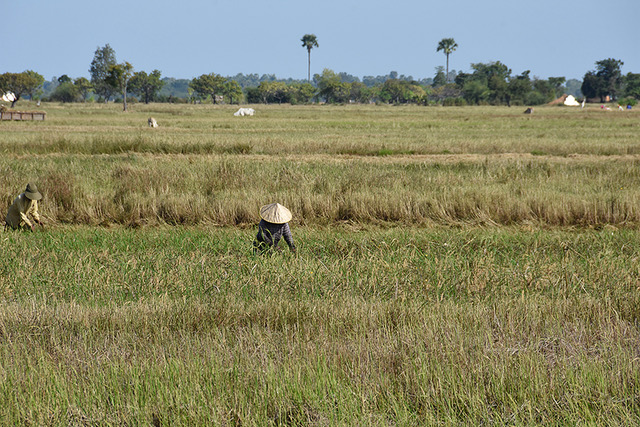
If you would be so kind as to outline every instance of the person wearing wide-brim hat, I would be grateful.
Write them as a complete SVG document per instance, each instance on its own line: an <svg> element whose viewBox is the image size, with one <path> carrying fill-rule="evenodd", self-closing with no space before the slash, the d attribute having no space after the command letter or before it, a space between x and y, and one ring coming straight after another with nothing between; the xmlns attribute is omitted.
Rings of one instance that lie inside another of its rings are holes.
<svg viewBox="0 0 640 427"><path fill-rule="evenodd" d="M292 252L296 253L296 249L288 222L292 219L292 215L289 209L278 203L273 203L261 207L260 210L261 221L258 225L258 232L255 240L253 244L255 249L263 252L271 248L279 251L278 244L282 236Z"/></svg>
<svg viewBox="0 0 640 427"><path fill-rule="evenodd" d="M9 209L6 218L6 226L16 229L29 229L34 232L35 228L28 216L32 216L35 223L42 225L38 211L38 200L42 200L42 195L38 190L35 184L29 183L27 186L25 191L16 197Z"/></svg>

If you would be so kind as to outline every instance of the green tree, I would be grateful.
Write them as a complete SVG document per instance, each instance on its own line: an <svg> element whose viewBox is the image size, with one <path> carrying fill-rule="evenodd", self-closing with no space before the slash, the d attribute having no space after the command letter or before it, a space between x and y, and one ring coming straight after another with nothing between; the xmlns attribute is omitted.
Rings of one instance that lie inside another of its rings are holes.
<svg viewBox="0 0 640 427"><path fill-rule="evenodd" d="M72 82L72 80L68 75L64 74L58 78L58 83L60 84Z"/></svg>
<svg viewBox="0 0 640 427"><path fill-rule="evenodd" d="M347 102L349 98L350 92L349 84L341 81L340 76L330 69L324 69L322 75L315 75L313 80L317 80L318 90L318 95L324 98L327 103L334 103Z"/></svg>
<svg viewBox="0 0 640 427"><path fill-rule="evenodd" d="M281 103L289 101L289 89L284 82L272 81L262 81L258 86L258 92L261 102L266 104L269 103Z"/></svg>
<svg viewBox="0 0 640 427"><path fill-rule="evenodd" d="M622 83L622 75L621 68L624 63L620 60L618 60L611 58L610 58L599 61L596 62L596 75L601 78L606 92L605 96L609 95L613 101L615 99L618 93Z"/></svg>
<svg viewBox="0 0 640 427"><path fill-rule="evenodd" d="M12 109L23 95L33 95L44 82L44 78L37 73L30 70L26 71L21 73L10 73L8 72L0 75L0 93L12 92L15 96L15 97L11 104Z"/></svg>
<svg viewBox="0 0 640 427"><path fill-rule="evenodd" d="M96 50L89 70L94 92L103 98L106 104L115 91L114 87L107 82L108 75L111 67L117 64L115 52L108 43L105 46L101 48L99 46Z"/></svg>
<svg viewBox="0 0 640 427"><path fill-rule="evenodd" d="M295 83L289 86L290 100L291 104L307 104L311 102L316 93L316 88L311 84L306 82L304 83Z"/></svg>
<svg viewBox="0 0 640 427"><path fill-rule="evenodd" d="M596 71L589 71L584 75L583 80L581 87L581 91L587 99L594 98L599 98L600 102L604 102L604 98L606 94L606 90L605 83L603 78L597 75Z"/></svg>
<svg viewBox="0 0 640 427"><path fill-rule="evenodd" d="M85 103L89 92L91 91L93 87L91 83L87 78L83 77L80 77L75 79L73 83L74 85L77 89L83 100Z"/></svg>
<svg viewBox="0 0 640 427"><path fill-rule="evenodd" d="M463 105L467 103L461 96L463 91L456 85L458 84L450 83L445 85L433 88L429 91L427 95L429 100L433 100L443 105Z"/></svg>
<svg viewBox="0 0 640 427"><path fill-rule="evenodd" d="M531 80L529 76L531 70L526 70L521 74L511 79L508 84L507 92L509 96L509 103L514 101L519 104L524 104L527 97L532 90L532 85Z"/></svg>
<svg viewBox="0 0 640 427"><path fill-rule="evenodd" d="M263 102L260 92L258 88L259 87L249 87L245 89L245 93L246 101L249 103L259 103Z"/></svg>
<svg viewBox="0 0 640 427"><path fill-rule="evenodd" d="M499 75L494 74L489 77L487 82L487 86L490 92L489 95L489 100L492 104L497 105L507 103L507 105L510 105L511 96L509 92L509 85L505 79Z"/></svg>
<svg viewBox="0 0 640 427"><path fill-rule="evenodd" d="M129 83L129 88L130 92L135 94L138 96L147 104L155 99L158 93L164 85L164 83L161 79L161 72L157 69L148 74L144 71L141 71L134 73Z"/></svg>
<svg viewBox="0 0 640 427"><path fill-rule="evenodd" d="M553 92L552 96L554 100L555 99L561 96L564 91L563 85L567 82L565 77L549 77L548 81L549 85L553 88Z"/></svg>
<svg viewBox="0 0 640 427"><path fill-rule="evenodd" d="M480 80L470 79L464 83L463 90L463 96L469 104L478 104L482 102L486 102L489 98L491 92L486 83Z"/></svg>
<svg viewBox="0 0 640 427"><path fill-rule="evenodd" d="M467 82L469 82L473 80L475 80L475 76L473 74L461 72L456 75L456 76L454 80L456 85L460 88L463 88Z"/></svg>
<svg viewBox="0 0 640 427"><path fill-rule="evenodd" d="M437 48L437 52L442 50L446 56L446 75L448 79L449 73L449 55L457 49L458 45L453 38L443 38L438 44Z"/></svg>
<svg viewBox="0 0 640 427"><path fill-rule="evenodd" d="M640 74L636 74L629 72L624 79L624 95L627 97L631 97L636 99L640 99Z"/></svg>
<svg viewBox="0 0 640 427"><path fill-rule="evenodd" d="M306 47L308 54L308 80L310 83L310 59L311 51L313 47L319 47L316 35L312 34L305 34L301 39L302 43L302 47Z"/></svg>
<svg viewBox="0 0 640 427"><path fill-rule="evenodd" d="M77 87L70 81L64 81L63 83L59 84L50 96L50 100L66 103L75 102L81 97L80 93Z"/></svg>
<svg viewBox="0 0 640 427"><path fill-rule="evenodd" d="M357 81L350 84L350 100L360 103L368 103L372 100L373 96L373 91L363 83Z"/></svg>
<svg viewBox="0 0 640 427"><path fill-rule="evenodd" d="M189 85L190 88L201 97L204 98L211 96L212 101L215 105L217 102L217 95L224 93L227 79L214 73L205 74L193 79Z"/></svg>
<svg viewBox="0 0 640 427"><path fill-rule="evenodd" d="M130 63L125 61L124 63L112 65L109 70L106 80L107 83L117 90L119 90L123 97L123 111L127 111L127 91L129 82L133 75L133 67Z"/></svg>
<svg viewBox="0 0 640 427"><path fill-rule="evenodd" d="M447 79L445 75L444 69L445 68L441 66L437 66L436 69L436 74L434 77L432 85L434 88L445 85L447 83Z"/></svg>
<svg viewBox="0 0 640 427"><path fill-rule="evenodd" d="M532 82L533 90L535 97L530 99L535 99L537 102L529 101L526 103L532 105L537 105L550 102L557 98L556 93L556 89L550 81L552 79L546 80L542 79L534 78Z"/></svg>
<svg viewBox="0 0 640 427"><path fill-rule="evenodd" d="M45 78L37 72L30 70L26 70L25 72L32 83L27 91L28 96L31 100L35 99L35 96L41 94L43 85L45 81Z"/></svg>
<svg viewBox="0 0 640 427"><path fill-rule="evenodd" d="M227 80L223 87L223 95L225 99L229 99L229 104L235 103L239 103L243 96L242 88L240 86L237 81L233 80Z"/></svg>
<svg viewBox="0 0 640 427"><path fill-rule="evenodd" d="M424 88L413 82L395 79L389 79L384 82L380 89L379 96L381 100L397 104L404 103L421 102L426 95Z"/></svg>
<svg viewBox="0 0 640 427"><path fill-rule="evenodd" d="M511 70L504 64L499 61L487 63L472 63L470 67L474 70L473 74L473 78L478 80L482 80L488 82L491 77L495 76L501 80L505 81L509 78L511 74Z"/></svg>
<svg viewBox="0 0 640 427"><path fill-rule="evenodd" d="M494 104L509 103L510 99L507 80L510 78L511 70L499 61L488 63L472 63L471 67L474 71L472 74L460 73L456 76L456 84L463 89L465 98L469 103L490 102ZM476 82L479 84L467 85L472 82ZM488 89L487 94L483 89ZM466 94L468 90L473 92Z"/></svg>

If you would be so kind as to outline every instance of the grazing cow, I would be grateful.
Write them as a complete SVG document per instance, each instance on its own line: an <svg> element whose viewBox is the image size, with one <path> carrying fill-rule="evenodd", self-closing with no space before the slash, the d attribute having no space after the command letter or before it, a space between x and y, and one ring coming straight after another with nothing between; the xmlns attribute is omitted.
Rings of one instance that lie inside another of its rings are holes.
<svg viewBox="0 0 640 427"><path fill-rule="evenodd" d="M247 115L249 116L253 116L255 112L255 110L251 108L240 108L236 113L235 111L234 116L243 116Z"/></svg>
<svg viewBox="0 0 640 427"><path fill-rule="evenodd" d="M148 126L153 128L157 128L158 126L157 122L156 121L153 117L150 117L148 120Z"/></svg>
<svg viewBox="0 0 640 427"><path fill-rule="evenodd" d="M534 108L532 107L527 108L524 112L524 114L532 114L534 110Z"/></svg>

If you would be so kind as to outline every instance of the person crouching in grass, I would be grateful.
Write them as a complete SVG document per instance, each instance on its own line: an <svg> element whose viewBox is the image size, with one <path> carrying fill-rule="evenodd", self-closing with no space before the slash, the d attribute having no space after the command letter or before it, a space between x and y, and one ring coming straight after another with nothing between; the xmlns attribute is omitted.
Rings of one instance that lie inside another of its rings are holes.
<svg viewBox="0 0 640 427"><path fill-rule="evenodd" d="M33 217L34 222L42 226L42 223L38 211L38 200L43 199L35 184L29 183L27 186L25 191L15 198L12 205L9 208L6 218L6 223L5 228L9 227L13 229L22 229L35 231L35 227L29 219L29 215Z"/></svg>
<svg viewBox="0 0 640 427"><path fill-rule="evenodd" d="M292 252L296 254L296 249L288 222L292 219L292 213L285 207L277 202L260 207L260 212L261 220L258 225L258 232L256 238L253 243L254 248L254 252L259 251L263 253L272 248L277 251L282 250L277 246L282 236Z"/></svg>

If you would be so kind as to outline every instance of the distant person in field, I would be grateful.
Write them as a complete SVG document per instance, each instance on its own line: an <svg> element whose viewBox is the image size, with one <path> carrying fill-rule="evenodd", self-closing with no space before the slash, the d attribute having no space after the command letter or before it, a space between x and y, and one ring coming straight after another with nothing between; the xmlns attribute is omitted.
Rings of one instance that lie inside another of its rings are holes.
<svg viewBox="0 0 640 427"><path fill-rule="evenodd" d="M35 184L29 183L27 186L25 191L16 197L9 209L6 218L6 227L10 227L13 229L25 229L33 231L35 230L34 224L30 221L29 216L31 216L36 224L42 225L38 211L38 201L42 199L42 195L38 190Z"/></svg>
<svg viewBox="0 0 640 427"><path fill-rule="evenodd" d="M278 203L273 203L261 207L260 212L261 220L258 225L258 232L256 238L253 243L255 251L259 251L263 253L272 248L278 251L282 250L277 246L282 236L292 252L296 254L296 249L288 222L292 219L292 213L285 207Z"/></svg>

